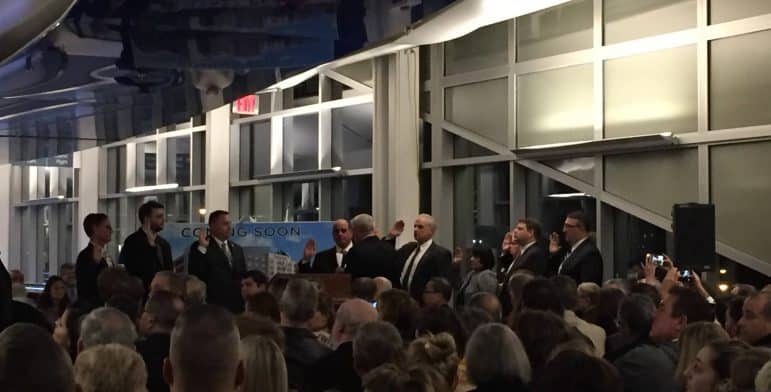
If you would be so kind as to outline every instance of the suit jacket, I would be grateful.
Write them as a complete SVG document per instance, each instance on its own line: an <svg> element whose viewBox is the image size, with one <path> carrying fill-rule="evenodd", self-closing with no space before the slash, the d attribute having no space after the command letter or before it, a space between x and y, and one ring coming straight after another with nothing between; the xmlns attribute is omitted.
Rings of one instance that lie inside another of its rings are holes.
<svg viewBox="0 0 771 392"><path fill-rule="evenodd" d="M391 245L386 241L381 240L375 236L371 236L363 239L356 243L344 257L343 262L344 270L354 278L363 277L367 277L374 278L380 276L388 278L396 288L398 286L399 276L399 272L398 255Z"/></svg>
<svg viewBox="0 0 771 392"><path fill-rule="evenodd" d="M336 252L336 247L332 247L316 254L311 262L302 262L298 264L299 272L302 273L336 273L338 266Z"/></svg>
<svg viewBox="0 0 771 392"><path fill-rule="evenodd" d="M12 283L10 275L1 259L0 261L0 331L12 323Z"/></svg>
<svg viewBox="0 0 771 392"><path fill-rule="evenodd" d="M342 392L360 392L363 390L361 385L362 381L354 369L353 364L353 342L346 342L340 344L335 351L327 355L317 362L312 368L309 375L309 386L308 391L315 392L321 392L329 390L334 390Z"/></svg>
<svg viewBox="0 0 771 392"><path fill-rule="evenodd" d="M158 271L167 270L173 270L173 266L171 250L169 243L161 237L157 235L155 241L156 247L151 247L145 233L141 228L127 237L121 250L119 257L119 263L124 265L128 273L141 278L147 291L154 276Z"/></svg>
<svg viewBox="0 0 771 392"><path fill-rule="evenodd" d="M201 253L198 242L194 242L190 249L188 263L188 272L205 282L207 286L207 302L222 306L237 314L243 311L244 306L240 291L241 278L246 271L245 257L242 248L230 240L226 241L231 253L231 261L229 262L224 252L215 239L210 237L208 246L205 254Z"/></svg>
<svg viewBox="0 0 771 392"><path fill-rule="evenodd" d="M162 374L163 364L164 358L168 357L170 346L170 334L152 334L145 339L141 340L136 343L136 350L142 357L145 363L147 372L147 388L148 392L165 392L169 391L169 387L164 380Z"/></svg>
<svg viewBox="0 0 771 392"><path fill-rule="evenodd" d="M310 330L304 328L282 327L285 337L285 346L284 355L287 368L289 386L291 390L306 390L309 388L310 376L310 372L313 365L322 358L332 352L329 348L321 344ZM327 374L326 377L335 377L338 375L332 374Z"/></svg>
<svg viewBox="0 0 771 392"><path fill-rule="evenodd" d="M508 283L513 274L519 270L529 270L538 276L542 276L546 274L548 266L548 261L545 253L541 247L536 243L529 247L514 261L511 253L506 253L501 259L501 264L505 264L507 269L504 271L501 283L501 288L498 294L502 307L503 314L508 315L514 309L508 291ZM508 264L514 263L511 269L508 269Z"/></svg>
<svg viewBox="0 0 771 392"><path fill-rule="evenodd" d="M413 278L409 288L403 286L402 288L409 291L413 298L420 302L426 284L432 277L441 277L449 280L452 261L452 255L449 250L433 242L420 259L415 261ZM399 261L399 277L414 250L417 248L417 242L410 242L398 250ZM397 283L401 287L401 280Z"/></svg>
<svg viewBox="0 0 771 392"><path fill-rule="evenodd" d="M559 274L569 276L575 280L577 284L585 282L594 282L601 286L603 273L603 262L601 254L593 242L588 238L580 244L577 249L566 256L568 249L564 248L552 256L552 263L559 265L561 264L562 268ZM558 259L562 263L557 263Z"/></svg>
<svg viewBox="0 0 771 392"><path fill-rule="evenodd" d="M86 300L97 305L102 302L99 296L97 281L98 276L100 272L108 267L106 262L103 258L96 263L93 259L93 244L89 243L87 247L81 251L78 255L75 269L77 290L79 299Z"/></svg>

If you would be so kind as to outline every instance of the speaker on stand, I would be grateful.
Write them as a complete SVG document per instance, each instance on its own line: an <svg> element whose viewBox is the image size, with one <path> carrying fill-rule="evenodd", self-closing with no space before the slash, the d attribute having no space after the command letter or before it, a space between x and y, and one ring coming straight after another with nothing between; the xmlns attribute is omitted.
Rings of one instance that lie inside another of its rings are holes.
<svg viewBox="0 0 771 392"><path fill-rule="evenodd" d="M674 246L674 261L679 270L688 269L704 272L714 271L716 265L715 242L715 208L713 204L685 203L687 204L675 204L672 209Z"/></svg>

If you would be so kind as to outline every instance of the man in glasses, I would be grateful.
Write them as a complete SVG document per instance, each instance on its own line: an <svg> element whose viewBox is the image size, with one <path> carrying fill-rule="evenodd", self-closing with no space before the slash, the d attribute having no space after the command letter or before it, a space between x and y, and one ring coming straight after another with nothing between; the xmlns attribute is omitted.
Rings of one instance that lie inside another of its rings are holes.
<svg viewBox="0 0 771 392"><path fill-rule="evenodd" d="M589 237L589 224L586 215L581 211L576 211L567 215L563 228L564 239L568 246L566 247L561 246L558 233L551 233L549 249L552 265L557 265L557 274L569 276L579 284L585 282L602 283L603 267L602 257L597 247Z"/></svg>

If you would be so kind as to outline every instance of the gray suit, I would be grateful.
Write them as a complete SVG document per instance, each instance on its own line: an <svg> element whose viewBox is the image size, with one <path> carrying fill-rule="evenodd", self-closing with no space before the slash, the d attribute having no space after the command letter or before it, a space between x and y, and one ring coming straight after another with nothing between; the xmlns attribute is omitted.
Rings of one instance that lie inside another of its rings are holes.
<svg viewBox="0 0 771 392"><path fill-rule="evenodd" d="M480 271L470 271L466 276L456 298L456 307L462 306L469 303L472 296L477 293L482 292L487 292L492 294L496 294L498 286L498 282L496 274L491 270L487 269Z"/></svg>

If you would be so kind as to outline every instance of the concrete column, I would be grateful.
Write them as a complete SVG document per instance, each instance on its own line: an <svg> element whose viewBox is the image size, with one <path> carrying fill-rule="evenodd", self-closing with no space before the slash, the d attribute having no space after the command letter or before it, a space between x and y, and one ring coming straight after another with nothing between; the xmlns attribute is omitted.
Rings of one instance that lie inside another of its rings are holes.
<svg viewBox="0 0 771 392"><path fill-rule="evenodd" d="M0 231L0 258L8 268L10 260L9 261L11 238L11 232L20 230L18 221L14 221L12 226L12 208L11 192L19 189L12 186L12 164L4 164L0 166L0 227L9 228L9 230L4 230Z"/></svg>
<svg viewBox="0 0 771 392"><path fill-rule="evenodd" d="M82 229L81 224L87 215L99 211L99 179L107 179L99 176L100 148L96 147L75 153L74 165L79 165L78 199L77 218L75 228L77 243L77 249L84 249L88 244L89 240L85 233Z"/></svg>
<svg viewBox="0 0 771 392"><path fill-rule="evenodd" d="M229 210L230 171L229 166L231 111L230 105L225 105L206 113L206 149L205 182L206 186L205 193L205 208L209 211L214 211L220 209Z"/></svg>

